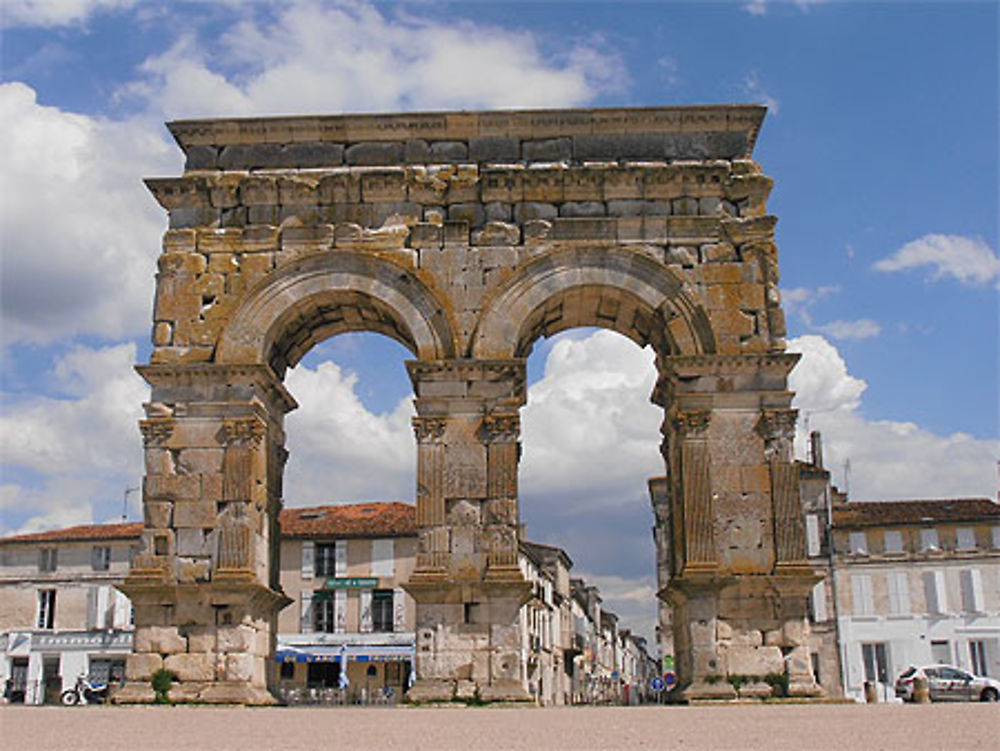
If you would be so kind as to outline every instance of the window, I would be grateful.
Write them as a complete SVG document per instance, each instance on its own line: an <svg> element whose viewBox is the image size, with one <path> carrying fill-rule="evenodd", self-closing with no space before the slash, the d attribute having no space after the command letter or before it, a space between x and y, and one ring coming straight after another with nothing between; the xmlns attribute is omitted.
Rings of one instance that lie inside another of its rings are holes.
<svg viewBox="0 0 1000 751"><path fill-rule="evenodd" d="M317 544L315 547L315 558L314 562L315 572L316 576L335 576L336 566L336 544Z"/></svg>
<svg viewBox="0 0 1000 751"><path fill-rule="evenodd" d="M806 520L807 555L811 557L819 555L821 551L819 517L813 514L808 514Z"/></svg>
<svg viewBox="0 0 1000 751"><path fill-rule="evenodd" d="M887 576L889 600L889 613L893 615L905 615L910 613L910 605L907 574L904 572L890 572Z"/></svg>
<svg viewBox="0 0 1000 751"><path fill-rule="evenodd" d="M886 647L885 643L880 642L878 643L868 643L862 644L862 648L864 667L865 681L872 683L879 682L884 684L888 683L888 664Z"/></svg>
<svg viewBox="0 0 1000 751"><path fill-rule="evenodd" d="M282 662L280 668L280 678L283 680L290 680L294 679L295 671L295 662Z"/></svg>
<svg viewBox="0 0 1000 751"><path fill-rule="evenodd" d="M809 603L811 606L811 611L813 622L823 622L828 619L827 608L825 582L821 581L813 587Z"/></svg>
<svg viewBox="0 0 1000 751"><path fill-rule="evenodd" d="M956 550L974 550L976 547L976 543L974 529L970 527L956 528Z"/></svg>
<svg viewBox="0 0 1000 751"><path fill-rule="evenodd" d="M337 662L320 662L318 663L310 663L307 667L307 687L312 688L336 688L340 686L341 663Z"/></svg>
<svg viewBox="0 0 1000 751"><path fill-rule="evenodd" d="M981 573L978 569L963 570L960 574L963 606L964 611L972 613L979 613L984 612L983 591Z"/></svg>
<svg viewBox="0 0 1000 751"><path fill-rule="evenodd" d="M319 596L324 593L317 592L314 596L312 602L312 608L314 616L314 630L318 632L331 633L335 632L336 628L336 611L334 598L329 596Z"/></svg>
<svg viewBox="0 0 1000 751"><path fill-rule="evenodd" d="M850 553L854 555L868 555L867 537L865 532L851 532L849 535L849 545Z"/></svg>
<svg viewBox="0 0 1000 751"><path fill-rule="evenodd" d="M933 661L938 664L946 664L952 662L950 643L945 640L936 640L931 642L931 652ZM925 671L930 678L930 671Z"/></svg>
<svg viewBox="0 0 1000 751"><path fill-rule="evenodd" d="M56 597L56 590L52 589L46 589L38 591L38 614L36 622L36 627L40 629L54 629L54 620Z"/></svg>
<svg viewBox="0 0 1000 751"><path fill-rule="evenodd" d="M374 590L372 593L372 619L374 632L393 632L394 628L393 623L393 590Z"/></svg>
<svg viewBox="0 0 1000 751"><path fill-rule="evenodd" d="M119 683L123 681L125 672L125 661L120 659L110 659L94 658L89 660L88 675L91 681L99 683Z"/></svg>
<svg viewBox="0 0 1000 751"><path fill-rule="evenodd" d="M969 642L970 661L973 673L980 676L988 676L987 669L987 663L985 650L986 642L982 640L973 640Z"/></svg>
<svg viewBox="0 0 1000 751"><path fill-rule="evenodd" d="M903 540L901 531L897 530L889 530L884 532L884 553L903 553Z"/></svg>
<svg viewBox="0 0 1000 751"><path fill-rule="evenodd" d="M940 549L937 529L929 528L931 529L922 529L920 534L921 540L921 551L936 551Z"/></svg>
<svg viewBox="0 0 1000 751"><path fill-rule="evenodd" d="M855 575L851 576L852 590L853 615L857 616L869 616L874 614L874 606L871 577L867 575Z"/></svg>
<svg viewBox="0 0 1000 751"><path fill-rule="evenodd" d="M108 571L110 567L111 555L111 550L110 546L94 546L92 549L92 569L95 571Z"/></svg>
<svg viewBox="0 0 1000 751"><path fill-rule="evenodd" d="M991 535L992 539L992 547L995 549L1000 549L1000 524L992 527Z"/></svg>
<svg viewBox="0 0 1000 751"><path fill-rule="evenodd" d="M316 576L325 576L330 577L345 576L347 568L347 540L342 540L332 543L315 545L315 559L314 563Z"/></svg>
<svg viewBox="0 0 1000 751"><path fill-rule="evenodd" d="M928 612L934 614L944 614L948 612L947 594L944 571L931 571L924 574L924 582L927 607Z"/></svg>
<svg viewBox="0 0 1000 751"><path fill-rule="evenodd" d="M54 548L44 548L40 550L39 565L39 572L54 572L57 568L57 558L58 550Z"/></svg>
<svg viewBox="0 0 1000 751"><path fill-rule="evenodd" d="M390 538L386 539L378 539L372 540L371 575L377 577L392 577L394 574L394 540Z"/></svg>

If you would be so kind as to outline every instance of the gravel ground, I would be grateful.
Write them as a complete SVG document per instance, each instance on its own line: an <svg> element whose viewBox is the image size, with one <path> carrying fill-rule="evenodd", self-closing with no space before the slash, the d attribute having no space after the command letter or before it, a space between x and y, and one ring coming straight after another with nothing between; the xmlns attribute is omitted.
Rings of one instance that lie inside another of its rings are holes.
<svg viewBox="0 0 1000 751"><path fill-rule="evenodd" d="M1000 705L957 704L925 706L879 705L739 705L684 707L588 707L545 709L483 708L267 708L257 709L190 707L0 707L0 747L6 751L51 749L116 751L120 749L188 751L267 751L274 749L579 749L788 750L832 749L854 751L1000 749Z"/></svg>

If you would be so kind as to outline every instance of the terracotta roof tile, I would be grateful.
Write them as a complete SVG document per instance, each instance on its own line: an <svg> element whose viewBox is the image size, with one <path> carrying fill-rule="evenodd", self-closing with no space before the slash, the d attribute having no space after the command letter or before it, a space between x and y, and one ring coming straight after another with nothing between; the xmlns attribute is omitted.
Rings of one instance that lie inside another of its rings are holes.
<svg viewBox="0 0 1000 751"><path fill-rule="evenodd" d="M294 538L311 537L411 536L416 534L415 506L400 502L374 502L366 503L295 508L286 508L281 512L280 519L282 536Z"/></svg>
<svg viewBox="0 0 1000 751"><path fill-rule="evenodd" d="M279 519L283 536L292 538L313 537L354 537L373 536L386 537L416 535L415 506L400 502L372 502L368 503L292 508L282 510ZM67 528L0 538L0 544L17 543L92 541L134 539L139 540L143 527L142 522L96 525L83 525Z"/></svg>
<svg viewBox="0 0 1000 751"><path fill-rule="evenodd" d="M840 528L853 527L880 526L894 524L915 524L988 521L1000 522L1000 504L985 498L965 499L917 500L873 502L849 502L833 507L834 526Z"/></svg>
<svg viewBox="0 0 1000 751"><path fill-rule="evenodd" d="M122 523L91 525L80 525L72 527L0 538L0 543L43 542L61 542L139 539L143 526L143 522L128 522Z"/></svg>

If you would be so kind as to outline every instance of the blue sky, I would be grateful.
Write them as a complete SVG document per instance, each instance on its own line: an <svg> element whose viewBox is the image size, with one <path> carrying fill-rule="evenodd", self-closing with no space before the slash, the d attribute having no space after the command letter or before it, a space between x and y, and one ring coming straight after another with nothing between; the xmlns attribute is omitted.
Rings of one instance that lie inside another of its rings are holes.
<svg viewBox="0 0 1000 751"><path fill-rule="evenodd" d="M778 241L791 348L804 354L793 380L798 407L826 437L828 463L855 499L997 495L998 442L998 12L996 3L824 2L286 3L5 0L0 71L0 138L3 359L0 502L0 532L118 517L126 488L137 485L143 472L136 422L146 390L130 368L147 357L153 277L164 217L139 178L180 173L181 156L161 123L174 117L501 107L649 105L760 102L770 107L755 155L776 184L768 206L779 218ZM649 355L609 332L577 331L538 344L529 362L532 387L524 417L523 513L534 538L565 545L580 570L599 583L625 618L648 627L652 566L645 478L657 472L658 414L647 402L651 382ZM295 505L362 498L412 498L413 475L405 349L383 338L367 335L333 339L316 348L288 379L304 409L289 418L288 503ZM130 494L128 513L137 518L138 494Z"/></svg>

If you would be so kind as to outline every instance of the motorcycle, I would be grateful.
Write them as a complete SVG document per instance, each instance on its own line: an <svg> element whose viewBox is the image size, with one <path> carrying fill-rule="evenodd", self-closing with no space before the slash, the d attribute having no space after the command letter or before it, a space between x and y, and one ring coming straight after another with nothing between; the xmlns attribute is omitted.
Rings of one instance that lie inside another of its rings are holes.
<svg viewBox="0 0 1000 751"><path fill-rule="evenodd" d="M97 704L104 703L107 699L109 687L107 683L92 682L86 677L82 675L77 678L76 686L61 693L61 703L65 706L72 706L78 704Z"/></svg>

